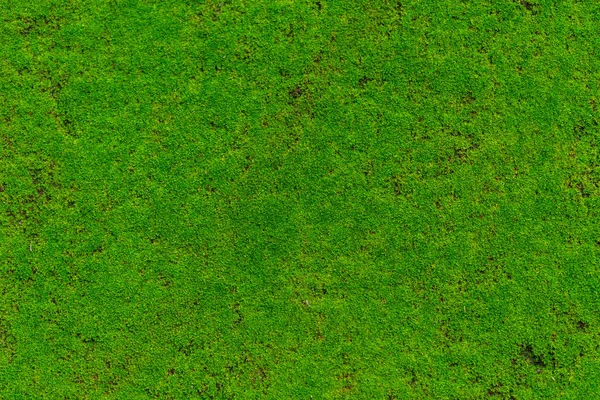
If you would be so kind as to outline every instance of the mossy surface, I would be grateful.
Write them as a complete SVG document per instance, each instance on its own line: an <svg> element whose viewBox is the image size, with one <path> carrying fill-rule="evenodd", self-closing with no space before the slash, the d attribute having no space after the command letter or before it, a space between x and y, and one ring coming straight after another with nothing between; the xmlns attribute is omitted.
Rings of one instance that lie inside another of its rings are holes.
<svg viewBox="0 0 600 400"><path fill-rule="evenodd" d="M221 0L0 0L0 399L592 399L600 397L600 112L600 3L589 0L391 1L381 0L251 1Z"/></svg>

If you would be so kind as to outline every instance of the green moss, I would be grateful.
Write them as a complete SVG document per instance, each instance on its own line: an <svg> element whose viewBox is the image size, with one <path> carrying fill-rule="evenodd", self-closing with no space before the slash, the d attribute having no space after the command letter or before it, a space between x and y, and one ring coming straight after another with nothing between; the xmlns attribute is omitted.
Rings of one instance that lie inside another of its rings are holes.
<svg viewBox="0 0 600 400"><path fill-rule="evenodd" d="M593 399L599 389L600 152L599 148L600 6L592 1L308 1L0 0L0 398L13 399L211 399L374 399Z"/></svg>

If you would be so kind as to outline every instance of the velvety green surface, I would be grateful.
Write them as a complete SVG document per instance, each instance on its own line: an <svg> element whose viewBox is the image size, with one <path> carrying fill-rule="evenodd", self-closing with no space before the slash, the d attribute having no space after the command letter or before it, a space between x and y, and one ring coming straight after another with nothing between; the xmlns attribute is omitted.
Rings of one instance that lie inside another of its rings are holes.
<svg viewBox="0 0 600 400"><path fill-rule="evenodd" d="M152 0L0 0L0 399L600 399L600 114L600 3L590 0L390 1L382 0L252 1Z"/></svg>

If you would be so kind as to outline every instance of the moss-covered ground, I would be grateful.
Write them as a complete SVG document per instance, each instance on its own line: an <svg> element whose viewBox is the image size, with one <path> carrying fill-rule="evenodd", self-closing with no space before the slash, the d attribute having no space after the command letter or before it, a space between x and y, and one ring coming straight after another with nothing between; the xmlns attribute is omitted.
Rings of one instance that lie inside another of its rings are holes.
<svg viewBox="0 0 600 400"><path fill-rule="evenodd" d="M599 399L600 391L600 2L589 0L400 0L0 0L0 399Z"/></svg>

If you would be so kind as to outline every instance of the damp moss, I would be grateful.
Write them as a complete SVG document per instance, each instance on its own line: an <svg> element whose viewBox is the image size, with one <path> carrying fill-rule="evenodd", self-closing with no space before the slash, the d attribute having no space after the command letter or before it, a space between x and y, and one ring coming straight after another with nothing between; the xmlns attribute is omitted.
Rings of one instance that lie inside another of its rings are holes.
<svg viewBox="0 0 600 400"><path fill-rule="evenodd" d="M0 398L9 399L488 399L595 398L599 392L600 140L599 131L600 5L593 1L418 1L72 0L0 1Z"/></svg>

